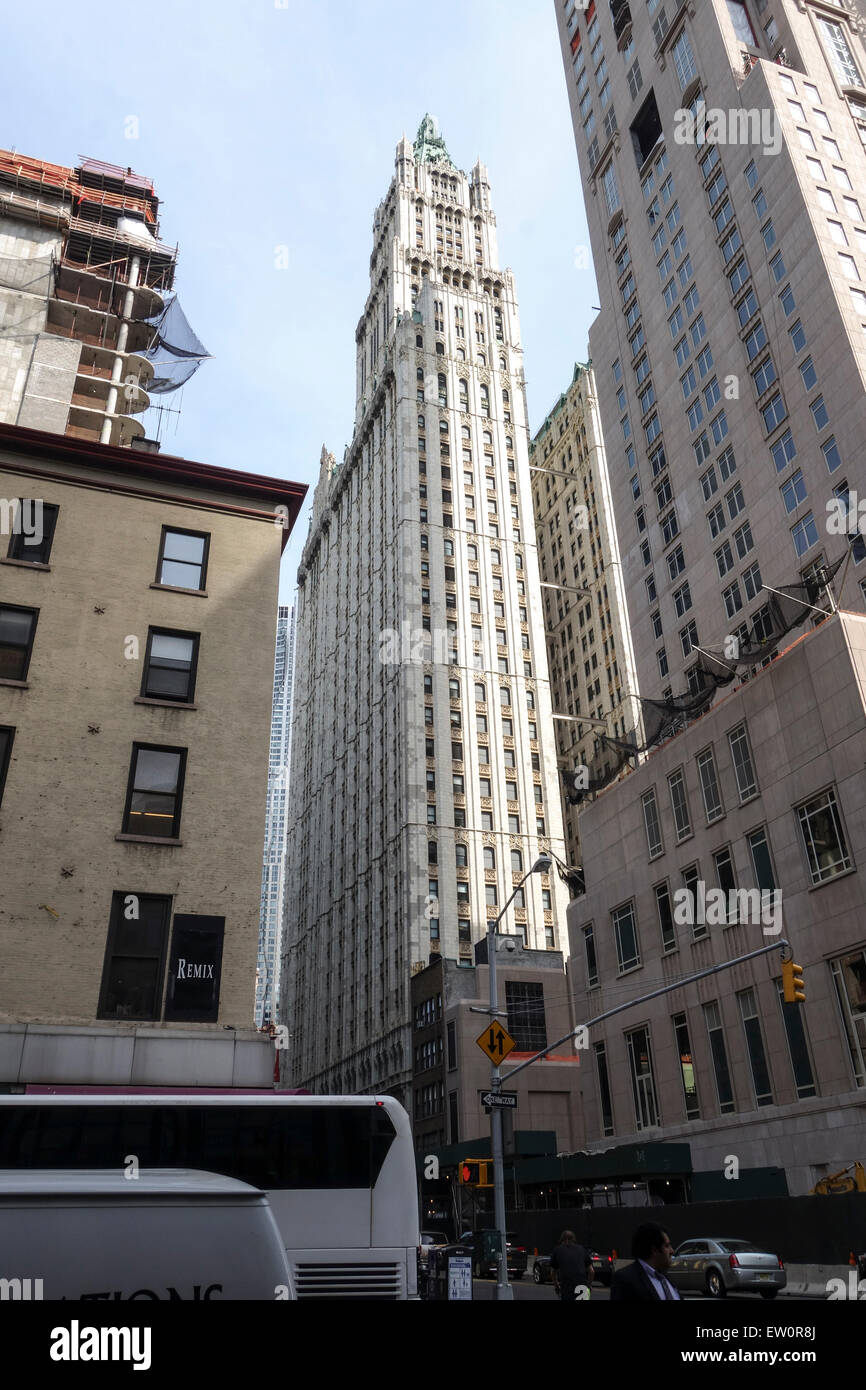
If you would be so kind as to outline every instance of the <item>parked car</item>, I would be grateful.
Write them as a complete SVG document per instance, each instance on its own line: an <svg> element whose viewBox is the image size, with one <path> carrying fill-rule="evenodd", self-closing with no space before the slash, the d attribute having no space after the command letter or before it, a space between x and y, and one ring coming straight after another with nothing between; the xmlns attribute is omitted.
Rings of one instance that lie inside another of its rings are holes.
<svg viewBox="0 0 866 1390"><path fill-rule="evenodd" d="M612 1255L602 1255L592 1250L590 1254L593 1270L593 1280L608 1288L612 1280L614 1268ZM537 1284L552 1281L551 1256L539 1256L534 1260L533 1277Z"/></svg>
<svg viewBox="0 0 866 1390"><path fill-rule="evenodd" d="M495 1232L490 1229L473 1232L464 1232L459 1239L461 1243L470 1247L472 1251L472 1268L474 1277L495 1277L497 1272L497 1254L495 1244ZM521 1279L526 1271L527 1263L527 1252L525 1246L518 1243L514 1232L506 1232L506 1250L507 1274L514 1279Z"/></svg>
<svg viewBox="0 0 866 1390"><path fill-rule="evenodd" d="M681 1244L676 1251L667 1274L679 1291L702 1291L710 1298L721 1299L730 1291L758 1292L763 1299L772 1299L786 1286L787 1278L782 1257L766 1251L744 1239L717 1238L693 1238Z"/></svg>
<svg viewBox="0 0 866 1390"><path fill-rule="evenodd" d="M423 1267L427 1266L429 1249L436 1246L444 1246L449 1243L448 1236L441 1232L431 1231L421 1231L418 1250L419 1264Z"/></svg>

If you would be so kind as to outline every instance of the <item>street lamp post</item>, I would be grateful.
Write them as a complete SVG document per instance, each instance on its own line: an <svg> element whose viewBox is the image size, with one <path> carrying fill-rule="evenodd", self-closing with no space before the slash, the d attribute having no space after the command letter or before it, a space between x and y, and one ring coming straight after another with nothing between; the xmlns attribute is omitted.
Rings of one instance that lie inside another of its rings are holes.
<svg viewBox="0 0 866 1390"><path fill-rule="evenodd" d="M502 1116L501 1107L494 1104L491 1108L491 1148L494 1171L494 1223L497 1239L497 1281L495 1297L497 1301L513 1300L513 1290L508 1283L505 1228L505 1209ZM496 968L496 930L517 893L531 874L547 872L552 866L551 857L543 853L530 870L520 881L505 904L501 912L488 926L489 1012L492 1021L499 1013ZM501 1076L499 1064L492 1063L491 1076L491 1090L497 1094L501 1088Z"/></svg>

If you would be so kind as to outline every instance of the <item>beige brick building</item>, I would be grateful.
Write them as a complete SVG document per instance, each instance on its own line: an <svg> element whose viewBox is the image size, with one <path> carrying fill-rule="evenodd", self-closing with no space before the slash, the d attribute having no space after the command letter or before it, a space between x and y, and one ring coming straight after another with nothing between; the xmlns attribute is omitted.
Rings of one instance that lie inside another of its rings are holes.
<svg viewBox="0 0 866 1390"><path fill-rule="evenodd" d="M0 425L1 556L0 561L0 939L0 1083L61 1082L268 1084L274 1054L258 1045L245 1055L236 1043L252 1025L279 561L305 492L303 486L134 449L123 449ZM214 1047L196 1048L203 1034L217 1037Z"/></svg>
<svg viewBox="0 0 866 1390"><path fill-rule="evenodd" d="M618 738L635 726L640 712L635 698L636 680L618 540L614 524L609 474L601 428L594 373L589 365L576 364L571 384L546 417L530 445L533 503L559 767L572 772L589 763L599 750L599 729ZM564 797L563 807L568 863L579 865L578 808Z"/></svg>

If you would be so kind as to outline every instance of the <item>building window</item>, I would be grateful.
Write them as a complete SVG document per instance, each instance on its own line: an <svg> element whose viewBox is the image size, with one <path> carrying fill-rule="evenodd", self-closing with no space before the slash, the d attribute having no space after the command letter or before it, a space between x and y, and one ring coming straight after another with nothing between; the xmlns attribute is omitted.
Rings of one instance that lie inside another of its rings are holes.
<svg viewBox="0 0 866 1390"><path fill-rule="evenodd" d="M599 1086L600 1115L602 1135L606 1137L614 1134L612 1102L606 1054L606 1048L603 1042L594 1044L594 1050Z"/></svg>
<svg viewBox="0 0 866 1390"><path fill-rule="evenodd" d="M707 824L711 824L725 813L721 797L716 769L712 750L707 749L697 757L697 764L704 808Z"/></svg>
<svg viewBox="0 0 866 1390"><path fill-rule="evenodd" d="M655 790L650 790L642 796L642 807L649 854L652 859L663 853L664 848L656 799Z"/></svg>
<svg viewBox="0 0 866 1390"><path fill-rule="evenodd" d="M111 914L97 1014L102 1019L155 1021L160 1019L170 916L172 898L119 891L113 894ZM127 916L130 900L134 896L137 916L131 919Z"/></svg>
<svg viewBox="0 0 866 1390"><path fill-rule="evenodd" d="M199 634L149 628L141 692L142 697L182 703L192 703L194 697L199 641Z"/></svg>
<svg viewBox="0 0 866 1390"><path fill-rule="evenodd" d="M736 896L732 897L736 889L736 884L731 853L727 846L713 854L713 858L718 886L725 895L725 905L723 913L728 925L738 922L738 905Z"/></svg>
<svg viewBox="0 0 866 1390"><path fill-rule="evenodd" d="M156 582L160 584L200 592L205 590L209 544L209 535L163 527L157 569Z"/></svg>
<svg viewBox="0 0 866 1390"><path fill-rule="evenodd" d="M676 832L677 844L689 837L692 832L685 785L682 772L678 770L668 777L668 782Z"/></svg>
<svg viewBox="0 0 866 1390"><path fill-rule="evenodd" d="M745 724L741 724L729 732L728 736L740 802L744 802L757 794L758 788Z"/></svg>
<svg viewBox="0 0 866 1390"><path fill-rule="evenodd" d="M25 681L28 674L39 610L4 604L0 604L0 680Z"/></svg>
<svg viewBox="0 0 866 1390"><path fill-rule="evenodd" d="M785 1003L782 983L777 979L776 988L784 1025L794 1080L798 1099L814 1097L817 1092L803 1020L803 1011L801 1006L796 1003Z"/></svg>
<svg viewBox="0 0 866 1390"><path fill-rule="evenodd" d="M2 800L5 782L8 769L15 732L14 727L2 726L0 730L0 805Z"/></svg>
<svg viewBox="0 0 866 1390"><path fill-rule="evenodd" d="M747 988L737 994L749 1058L751 1076L756 1103L760 1107L773 1104L772 1089L759 1018L755 992L754 988Z"/></svg>
<svg viewBox="0 0 866 1390"><path fill-rule="evenodd" d="M792 539L797 556L801 557L809 549L818 542L818 533L813 514L810 510L796 524L791 530Z"/></svg>
<svg viewBox="0 0 866 1390"><path fill-rule="evenodd" d="M830 962L833 979L849 1050L855 1083L860 1088L866 1087L866 951L861 949ZM792 1008L799 1009L799 1005L793 1003Z"/></svg>
<svg viewBox="0 0 866 1390"><path fill-rule="evenodd" d="M123 821L123 833L160 838L177 838L179 834L186 755L186 749L182 749L134 743L133 747L126 803Z"/></svg>
<svg viewBox="0 0 866 1390"><path fill-rule="evenodd" d="M636 1127L639 1131L659 1124L659 1116L648 1029L643 1027L629 1031L625 1034L631 1074L635 1111Z"/></svg>
<svg viewBox="0 0 866 1390"><path fill-rule="evenodd" d="M533 1052L546 1048L547 1042L543 984L506 980L507 1029L516 1042L516 1051Z"/></svg>
<svg viewBox="0 0 866 1390"><path fill-rule="evenodd" d="M703 1006L712 1060L720 1113L724 1114L733 1112L735 1108L721 1017L717 1001L713 1001Z"/></svg>
<svg viewBox="0 0 866 1390"><path fill-rule="evenodd" d="M613 911L612 918L616 942L618 969L620 973L640 964L640 957L633 901Z"/></svg>
<svg viewBox="0 0 866 1390"><path fill-rule="evenodd" d="M812 885L824 883L851 868L853 862L848 851L838 806L834 792L829 790L795 808L807 857Z"/></svg>
<svg viewBox="0 0 866 1390"><path fill-rule="evenodd" d="M752 859L756 883L761 891L772 892L776 890L777 885L773 869L767 832L763 826L747 835L747 839Z"/></svg>
<svg viewBox="0 0 866 1390"><path fill-rule="evenodd" d="M583 933L586 967L586 981L587 989L598 985L598 970L594 939L594 930L592 924L583 929Z"/></svg>
<svg viewBox="0 0 866 1390"><path fill-rule="evenodd" d="M679 1060L685 1105L686 1119L696 1119L700 1118L695 1069L689 1035L687 1017L685 1012L672 1016L675 1039Z"/></svg>
<svg viewBox="0 0 866 1390"><path fill-rule="evenodd" d="M687 32L683 30L672 49L677 73L681 86L681 90L685 90L696 75L697 71L693 52Z"/></svg>
<svg viewBox="0 0 866 1390"><path fill-rule="evenodd" d="M667 882L654 886L663 950L667 952L676 948L676 936L673 919L669 889Z"/></svg>
<svg viewBox="0 0 866 1390"><path fill-rule="evenodd" d="M818 16L817 21L822 39L831 67L840 86L863 87L863 81L848 42L845 30L840 23Z"/></svg>
<svg viewBox="0 0 866 1390"><path fill-rule="evenodd" d="M18 499L15 506L15 513L7 555L11 559L37 564L48 564L59 510L57 505L49 504L37 499Z"/></svg>

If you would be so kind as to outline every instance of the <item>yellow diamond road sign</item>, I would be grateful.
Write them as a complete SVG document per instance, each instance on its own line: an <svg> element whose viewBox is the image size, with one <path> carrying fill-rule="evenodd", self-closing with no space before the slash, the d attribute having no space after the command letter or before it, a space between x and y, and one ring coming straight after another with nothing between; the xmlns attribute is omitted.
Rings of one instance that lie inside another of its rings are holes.
<svg viewBox="0 0 866 1390"><path fill-rule="evenodd" d="M490 1024L476 1040L477 1045L481 1048L494 1064L498 1064L506 1058L516 1045L515 1041L498 1021Z"/></svg>

